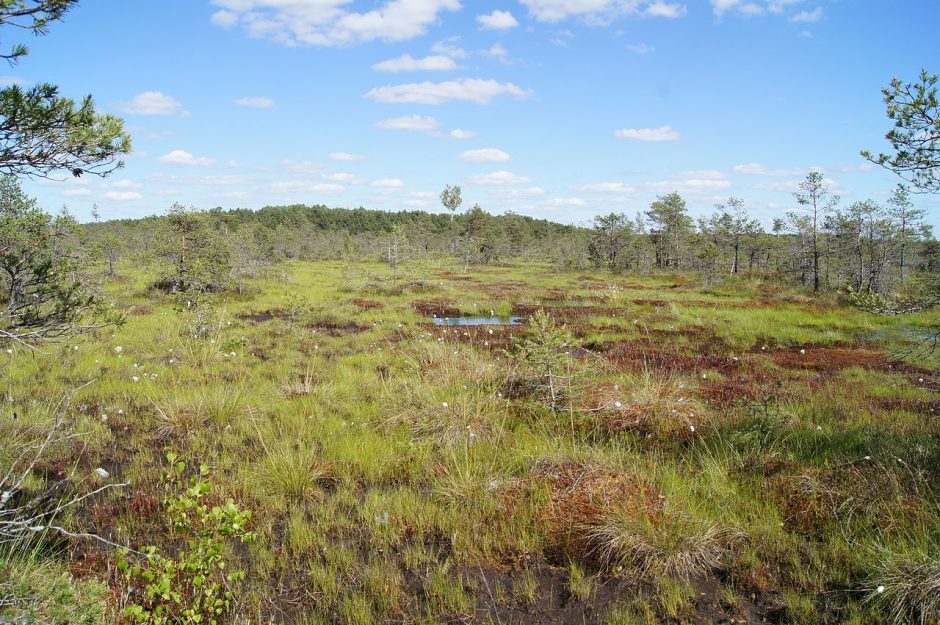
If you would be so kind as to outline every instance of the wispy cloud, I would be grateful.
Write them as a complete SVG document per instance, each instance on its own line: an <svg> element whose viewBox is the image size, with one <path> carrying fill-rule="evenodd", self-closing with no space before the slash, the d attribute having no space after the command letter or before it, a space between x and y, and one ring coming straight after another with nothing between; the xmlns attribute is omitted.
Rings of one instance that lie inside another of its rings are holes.
<svg viewBox="0 0 940 625"><path fill-rule="evenodd" d="M473 176L468 179L472 184L483 185L507 185L524 184L532 181L530 178L517 175L508 171L502 170L484 174Z"/></svg>
<svg viewBox="0 0 940 625"><path fill-rule="evenodd" d="M614 134L617 138L640 141L651 142L673 142L681 140L680 133L668 125L655 128L629 128L617 130Z"/></svg>
<svg viewBox="0 0 940 625"><path fill-rule="evenodd" d="M239 106L250 108L271 110L276 108L276 103L273 98L265 96L256 96L254 97L244 97L233 100L233 103Z"/></svg>
<svg viewBox="0 0 940 625"><path fill-rule="evenodd" d="M271 0L211 0L220 9L211 16L212 24L224 28L241 27L250 37L269 39L287 46L337 46L379 40L391 42L406 41L422 35L439 20L442 13L456 11L461 8L460 0L388 0L371 10L363 12L347 11L348 0L313 0L293 1Z"/></svg>
<svg viewBox="0 0 940 625"><path fill-rule="evenodd" d="M529 12L536 20L544 22L559 22L572 17L579 17L592 24L604 24L624 16L637 16L671 18L683 17L688 12L684 4L662 0L521 0L522 4L528 8Z"/></svg>
<svg viewBox="0 0 940 625"><path fill-rule="evenodd" d="M354 161L361 161L365 159L365 156L360 155L352 153L344 152L334 152L329 155L330 160L337 161L353 162Z"/></svg>
<svg viewBox="0 0 940 625"><path fill-rule="evenodd" d="M412 83L374 88L365 94L366 99L384 103L438 105L454 101L461 101L484 105L501 96L509 96L517 98L524 98L530 96L531 92L512 83L502 83L495 80L473 79L465 78L451 81Z"/></svg>
<svg viewBox="0 0 940 625"><path fill-rule="evenodd" d="M477 163L498 162L506 162L510 160L510 155L506 152L502 150L491 148L478 149L466 151L459 155L458 159L465 161Z"/></svg>
<svg viewBox="0 0 940 625"><path fill-rule="evenodd" d="M409 54L405 54L401 56L374 64L372 68L377 71L389 72L393 73L411 71L450 71L456 69L457 65L452 57L444 55L433 55L418 59L413 57Z"/></svg>
<svg viewBox="0 0 940 625"><path fill-rule="evenodd" d="M428 117L415 114L381 121L376 123L375 126L380 129L395 130L408 130L422 132L432 132L438 128L438 121L433 117Z"/></svg>
<svg viewBox="0 0 940 625"><path fill-rule="evenodd" d="M164 93L157 91L149 91L138 94L128 101L119 103L118 108L123 112L130 115L157 116L186 115L186 113L182 104L174 98Z"/></svg>

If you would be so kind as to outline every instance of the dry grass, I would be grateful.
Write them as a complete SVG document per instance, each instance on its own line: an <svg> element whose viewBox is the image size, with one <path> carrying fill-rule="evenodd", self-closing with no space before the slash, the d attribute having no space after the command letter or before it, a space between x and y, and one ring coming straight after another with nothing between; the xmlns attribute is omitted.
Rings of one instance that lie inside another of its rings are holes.
<svg viewBox="0 0 940 625"><path fill-rule="evenodd" d="M867 601L874 603L896 624L936 625L940 620L940 560L935 552L931 554L924 551L916 551L908 553L886 553L879 563L867 596Z"/></svg>
<svg viewBox="0 0 940 625"><path fill-rule="evenodd" d="M588 410L599 415L598 419L604 428L612 432L637 431L651 436L687 441L693 439L709 426L710 421L707 408L696 396L697 384L689 377L654 369L646 368L639 372L624 378L621 383L595 390L591 397Z"/></svg>
<svg viewBox="0 0 940 625"><path fill-rule="evenodd" d="M730 548L743 537L741 533L724 528L717 524L668 503L654 510L619 505L611 508L588 530L590 541L602 562L610 569L618 570L622 567L643 576L655 577L668 576L688 576L710 572L720 567Z"/></svg>

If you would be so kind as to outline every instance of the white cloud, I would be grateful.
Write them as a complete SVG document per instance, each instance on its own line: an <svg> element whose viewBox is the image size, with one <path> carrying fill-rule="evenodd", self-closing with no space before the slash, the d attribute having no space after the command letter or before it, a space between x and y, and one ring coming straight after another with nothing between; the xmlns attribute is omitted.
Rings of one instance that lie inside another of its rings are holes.
<svg viewBox="0 0 940 625"><path fill-rule="evenodd" d="M406 116L381 121L375 124L376 128L395 130L409 130L421 132L431 132L437 129L438 125L438 121L432 117L427 117L415 114L416 115Z"/></svg>
<svg viewBox="0 0 940 625"><path fill-rule="evenodd" d="M450 137L455 139L462 140L469 139L475 137L477 133L473 131L471 131L460 129L453 129L449 134Z"/></svg>
<svg viewBox="0 0 940 625"><path fill-rule="evenodd" d="M789 18L789 22L802 23L812 23L820 21L823 17L823 11L822 7L818 7L812 11L804 10Z"/></svg>
<svg viewBox="0 0 940 625"><path fill-rule="evenodd" d="M233 100L233 103L239 106L260 109L276 109L276 103L272 98L265 96L257 96L255 97L244 97Z"/></svg>
<svg viewBox="0 0 940 625"><path fill-rule="evenodd" d="M529 188L508 190L499 194L513 198L526 198L537 197L545 194L545 190L539 187L531 187Z"/></svg>
<svg viewBox="0 0 940 625"><path fill-rule="evenodd" d="M466 59L470 54L464 49L458 46L457 44L460 40L460 36L454 36L445 40L439 41L433 44L431 50L433 53L451 57L455 59Z"/></svg>
<svg viewBox="0 0 940 625"><path fill-rule="evenodd" d="M235 25L238 21L239 17L238 13L225 10L219 10L212 15L210 19L213 24L225 28L229 28Z"/></svg>
<svg viewBox="0 0 940 625"><path fill-rule="evenodd" d="M346 189L343 185L323 183L314 183L304 180L287 180L273 183L267 186L270 191L277 193L318 192L331 193L337 193L342 192Z"/></svg>
<svg viewBox="0 0 940 625"><path fill-rule="evenodd" d="M159 91L150 91L140 93L127 102L119 103L119 107L122 112L133 115L168 116L179 114L185 114L182 104L174 98Z"/></svg>
<svg viewBox="0 0 940 625"><path fill-rule="evenodd" d="M206 166L214 164L216 160L206 157L196 157L192 154L183 150L174 150L156 159L160 162L164 164L186 166Z"/></svg>
<svg viewBox="0 0 940 625"><path fill-rule="evenodd" d="M491 148L478 149L466 151L459 155L457 159L475 163L500 162L506 162L510 160L510 155L506 152L502 150Z"/></svg>
<svg viewBox="0 0 940 625"><path fill-rule="evenodd" d="M366 179L354 174L345 172L321 172L321 177L325 180L333 182L338 182L350 184L363 184L368 181Z"/></svg>
<svg viewBox="0 0 940 625"><path fill-rule="evenodd" d="M605 183L600 183L585 185L580 189L584 192L615 193L631 193L635 192L635 188L629 186L621 182L603 182Z"/></svg>
<svg viewBox="0 0 940 625"><path fill-rule="evenodd" d="M141 183L134 181L126 179L120 179L122 180L113 181L107 184L109 188L122 189L138 189L143 186Z"/></svg>
<svg viewBox="0 0 940 625"><path fill-rule="evenodd" d="M418 60L409 54L405 54L401 56L374 64L372 68L377 71L393 72L414 71L450 71L456 69L457 65L452 57L444 55L437 55L427 56Z"/></svg>
<svg viewBox="0 0 940 625"><path fill-rule="evenodd" d="M319 165L309 160L295 161L296 160L284 159L281 164L292 173L308 176L309 175L318 175L322 173L323 168Z"/></svg>
<svg viewBox="0 0 940 625"><path fill-rule="evenodd" d="M73 188L61 192L60 195L66 197L84 197L92 195L92 190L85 188Z"/></svg>
<svg viewBox="0 0 940 625"><path fill-rule="evenodd" d="M627 44L626 47L629 50L637 54L643 55L651 53L655 51L654 47L645 43L638 43L634 44Z"/></svg>
<svg viewBox="0 0 940 625"><path fill-rule="evenodd" d="M394 189L401 188L405 186L403 181L399 179L395 178L390 178L386 179L380 179L372 181L371 185L375 187L387 189Z"/></svg>
<svg viewBox="0 0 940 625"><path fill-rule="evenodd" d="M715 170L693 170L683 172L667 180L649 183L645 185L646 189L662 193L676 191L684 194L700 196L730 189L731 184L724 172Z"/></svg>
<svg viewBox="0 0 940 625"><path fill-rule="evenodd" d="M799 181L795 180L790 181L773 182L761 183L757 183L753 185L753 188L767 191L786 192L793 192L799 190Z"/></svg>
<svg viewBox="0 0 940 625"><path fill-rule="evenodd" d="M790 5L796 4L803 0L711 0L712 11L719 20L729 13L745 17L753 17L767 14L780 15L784 14ZM812 12L804 11L790 18L791 21L816 21L822 17L822 8ZM802 19L798 17L804 14L808 17L816 19Z"/></svg>
<svg viewBox="0 0 940 625"><path fill-rule="evenodd" d="M463 79L437 83L431 82L413 83L373 88L364 97L378 102L438 105L452 101L462 101L488 105L494 98L504 95L508 95L518 98L524 98L531 95L531 91L523 89L512 83L501 83L495 80L473 79Z"/></svg>
<svg viewBox="0 0 940 625"><path fill-rule="evenodd" d="M783 13L787 6L801 2L803 0L768 0L768 11L775 14L779 14Z"/></svg>
<svg viewBox="0 0 940 625"><path fill-rule="evenodd" d="M678 141L680 138L680 134L669 126L665 125L658 128L641 128L637 129L633 128L617 130L614 134L617 138L651 142L661 142Z"/></svg>
<svg viewBox="0 0 940 625"><path fill-rule="evenodd" d="M509 54L507 49L501 44L497 43L487 49L482 51L483 55L494 58L505 59L507 58Z"/></svg>
<svg viewBox="0 0 940 625"><path fill-rule="evenodd" d="M587 206L588 202L581 198L573 197L571 198L556 198L546 202L546 207L557 208L570 208Z"/></svg>
<svg viewBox="0 0 940 625"><path fill-rule="evenodd" d="M238 186L252 184L257 181L247 177L235 175L186 176L167 175L159 172L147 177L148 180L159 183L188 185L199 186Z"/></svg>
<svg viewBox="0 0 940 625"><path fill-rule="evenodd" d="M652 17L676 18L687 14L685 5L658 0L521 0L535 19L544 22L558 22L573 17L580 17L593 24L605 24L619 17L629 15Z"/></svg>
<svg viewBox="0 0 940 625"><path fill-rule="evenodd" d="M687 12L686 6L674 3L666 2L662 0L656 0L648 5L642 14L648 17L660 17L672 19L683 17Z"/></svg>
<svg viewBox="0 0 940 625"><path fill-rule="evenodd" d="M749 163L736 165L732 168L734 172L741 174L777 177L780 176L799 176L804 175L809 170L798 168L791 168L771 169L759 163Z"/></svg>
<svg viewBox="0 0 940 625"><path fill-rule="evenodd" d="M104 198L111 201L135 201L143 198L142 194L132 191L111 191L104 194Z"/></svg>
<svg viewBox="0 0 940 625"><path fill-rule="evenodd" d="M472 184L483 185L497 185L520 184L531 182L530 178L517 175L507 171L502 170L484 174L473 176L468 179Z"/></svg>
<svg viewBox="0 0 940 625"><path fill-rule="evenodd" d="M484 28L495 30L507 30L518 26L520 22L508 11L494 10L492 13L484 15L478 15L476 19L479 24Z"/></svg>
<svg viewBox="0 0 940 625"><path fill-rule="evenodd" d="M329 155L329 159L334 161L338 161L351 162L364 160L366 158L364 156L356 154L344 152L334 152Z"/></svg>
<svg viewBox="0 0 940 625"><path fill-rule="evenodd" d="M228 29L239 24L250 37L270 39L287 46L309 45L316 46L333 46L380 40L394 42L409 40L425 33L429 27L437 23L442 12L460 10L460 0L388 0L374 9L364 12L347 11L344 7L350 4L349 0L212 0L212 4L221 8L212 17L212 23Z"/></svg>

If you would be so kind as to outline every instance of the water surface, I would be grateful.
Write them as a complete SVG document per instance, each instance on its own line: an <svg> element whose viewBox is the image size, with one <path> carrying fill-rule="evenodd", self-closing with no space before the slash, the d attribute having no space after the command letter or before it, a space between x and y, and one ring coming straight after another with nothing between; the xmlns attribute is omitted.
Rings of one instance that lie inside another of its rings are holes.
<svg viewBox="0 0 940 625"><path fill-rule="evenodd" d="M439 318L435 317L433 320L434 324L440 326L469 326L492 325L518 325L522 323L522 318L514 316L466 316L462 317Z"/></svg>

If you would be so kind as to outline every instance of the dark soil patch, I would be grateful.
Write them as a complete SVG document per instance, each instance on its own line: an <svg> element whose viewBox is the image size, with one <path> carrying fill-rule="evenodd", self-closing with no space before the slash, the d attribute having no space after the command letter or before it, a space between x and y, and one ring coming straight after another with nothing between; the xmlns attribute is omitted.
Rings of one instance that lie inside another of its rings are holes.
<svg viewBox="0 0 940 625"><path fill-rule="evenodd" d="M480 597L473 623L500 623L518 625L542 625L548 623L556 625L568 625L603 624L610 608L624 598L638 593L638 584L626 578L611 578L598 585L594 593L585 601L572 596L568 587L568 573L565 569L553 566L542 560L526 564L526 569L536 584L535 595L530 603L519 596L500 600L488 596L486 589L502 588L510 589L519 585L526 574L524 570L503 571L490 569L466 568L463 572L466 578L475 582Z"/></svg>
<svg viewBox="0 0 940 625"><path fill-rule="evenodd" d="M327 335L335 337L361 333L370 329L370 327L352 322L348 322L344 324L330 321L310 323L307 327Z"/></svg>
<svg viewBox="0 0 940 625"><path fill-rule="evenodd" d="M413 308L419 313L427 317L458 317L462 314L459 308L455 306L453 300L445 299L440 299L436 300L417 300L412 303Z"/></svg>
<svg viewBox="0 0 940 625"><path fill-rule="evenodd" d="M272 310L264 311L252 313L242 313L235 315L236 319L258 323L267 322L276 319L285 317L285 315L282 311Z"/></svg>

